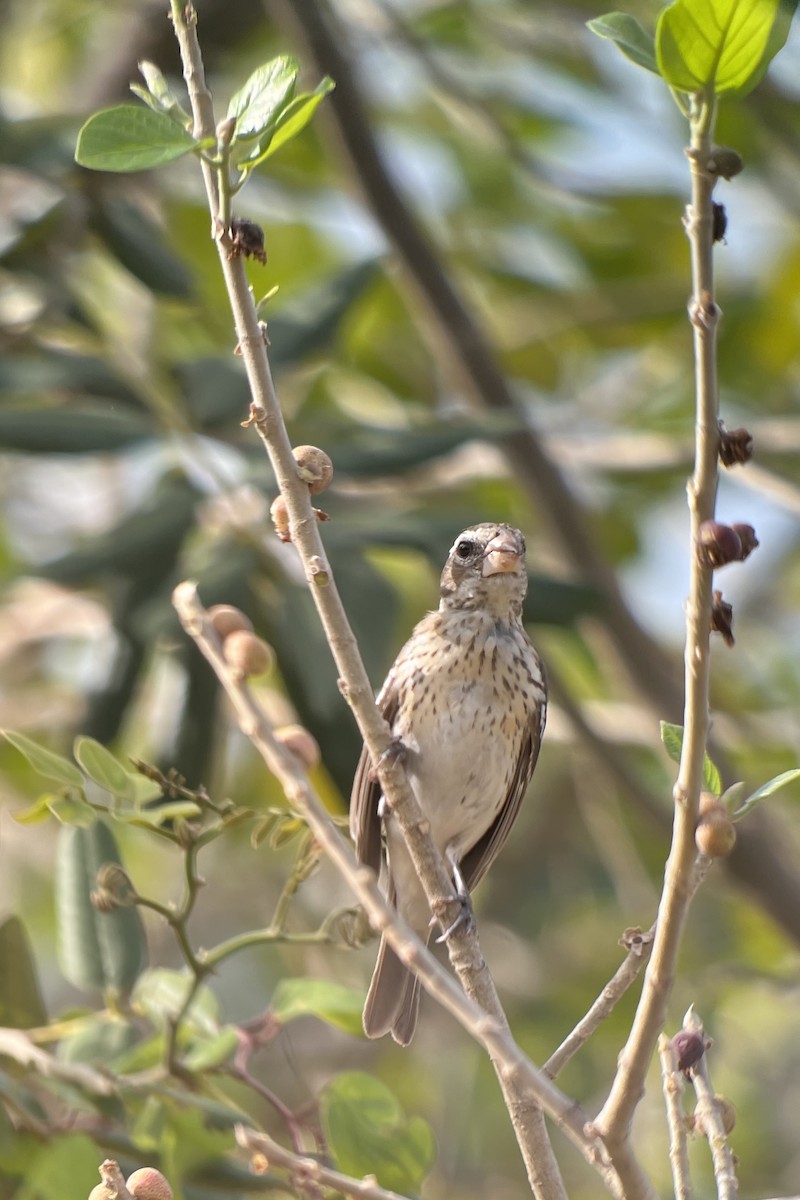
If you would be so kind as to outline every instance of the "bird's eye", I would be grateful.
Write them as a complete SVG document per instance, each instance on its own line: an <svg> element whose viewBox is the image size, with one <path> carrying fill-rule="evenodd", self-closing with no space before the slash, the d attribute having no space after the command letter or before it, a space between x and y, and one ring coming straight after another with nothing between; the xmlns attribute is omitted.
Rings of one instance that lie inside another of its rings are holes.
<svg viewBox="0 0 800 1200"><path fill-rule="evenodd" d="M470 557L474 550L474 543L466 539L463 539L456 544L456 553L459 558L466 559Z"/></svg>

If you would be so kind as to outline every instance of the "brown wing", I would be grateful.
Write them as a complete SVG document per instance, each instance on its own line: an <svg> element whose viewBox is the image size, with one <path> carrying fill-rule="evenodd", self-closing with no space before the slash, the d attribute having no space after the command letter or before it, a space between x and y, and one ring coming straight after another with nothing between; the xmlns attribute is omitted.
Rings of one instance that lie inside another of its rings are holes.
<svg viewBox="0 0 800 1200"><path fill-rule="evenodd" d="M382 863L382 822L377 812L381 793L380 785L373 775L371 758L365 745L358 761L351 792L350 807L350 829L358 860L379 873ZM398 709L397 691L392 685L391 673L377 698L378 708L391 727Z"/></svg>
<svg viewBox="0 0 800 1200"><path fill-rule="evenodd" d="M546 719L546 701L544 698L533 714L522 745L506 801L493 824L476 844L464 857L459 865L466 888L471 892L486 873L504 845L521 806L538 757Z"/></svg>

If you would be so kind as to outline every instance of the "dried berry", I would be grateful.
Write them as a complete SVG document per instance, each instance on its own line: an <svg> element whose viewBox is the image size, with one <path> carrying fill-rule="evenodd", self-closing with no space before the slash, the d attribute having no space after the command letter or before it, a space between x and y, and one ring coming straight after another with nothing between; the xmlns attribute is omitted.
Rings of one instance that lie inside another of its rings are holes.
<svg viewBox="0 0 800 1200"><path fill-rule="evenodd" d="M719 858L728 856L732 851L736 842L736 829L725 809L722 805L717 805L704 814L697 826L695 833L695 840L698 851L707 858Z"/></svg>
<svg viewBox="0 0 800 1200"><path fill-rule="evenodd" d="M727 431L721 419L719 425L719 457L722 464L727 467L737 464L743 464L751 460L753 453L753 437L747 429L743 428Z"/></svg>
<svg viewBox="0 0 800 1200"><path fill-rule="evenodd" d="M272 504L270 510L270 514L276 534L282 542L287 542L291 541L288 510L283 496L279 495L275 499Z"/></svg>
<svg viewBox="0 0 800 1200"><path fill-rule="evenodd" d="M305 445L293 448L293 454L297 464L298 475L309 486L309 490L312 495L319 494L328 487L333 477L334 469L330 457L322 450L314 446Z"/></svg>
<svg viewBox="0 0 800 1200"><path fill-rule="evenodd" d="M715 520L706 520L699 526L696 543L697 556L702 565L713 568L717 568L741 559L742 548L740 538L733 528Z"/></svg>
<svg viewBox="0 0 800 1200"><path fill-rule="evenodd" d="M253 258L263 264L267 263L263 229L256 223L244 218L233 218L230 227L231 244L228 257L232 259L242 256L246 258Z"/></svg>
<svg viewBox="0 0 800 1200"><path fill-rule="evenodd" d="M744 168L744 163L740 154L731 147L715 146L712 150L706 163L706 167L710 174L729 180L739 174Z"/></svg>
<svg viewBox="0 0 800 1200"><path fill-rule="evenodd" d="M208 615L217 634L222 641L233 632L245 630L246 631L253 632L253 625L249 618L237 608L230 605L221 604L214 606L208 610Z"/></svg>
<svg viewBox="0 0 800 1200"><path fill-rule="evenodd" d="M317 766L320 761L321 755L319 746L316 740L310 732L302 726L296 724L276 729L274 736L280 742L296 756L308 771Z"/></svg>
<svg viewBox="0 0 800 1200"><path fill-rule="evenodd" d="M715 590L713 594L711 616L711 631L720 633L727 646L733 647L735 640L732 630L733 610L732 605L724 601L721 591Z"/></svg>
<svg viewBox="0 0 800 1200"><path fill-rule="evenodd" d="M274 652L268 644L250 631L243 630L231 632L223 643L223 653L234 677L239 680L266 673L274 663Z"/></svg>
<svg viewBox="0 0 800 1200"><path fill-rule="evenodd" d="M725 241L725 234L727 229L728 221L727 214L724 206L720 203L712 202L712 236L715 243Z"/></svg>
<svg viewBox="0 0 800 1200"><path fill-rule="evenodd" d="M686 1073L701 1059L706 1049L706 1044L702 1035L695 1031L683 1029L677 1032L671 1040L671 1046L676 1057L678 1069Z"/></svg>
<svg viewBox="0 0 800 1200"><path fill-rule="evenodd" d="M133 1172L126 1182L127 1190L138 1200L172 1200L173 1193L169 1183L161 1172L151 1167L144 1167Z"/></svg>
<svg viewBox="0 0 800 1200"><path fill-rule="evenodd" d="M740 561L745 561L753 551L759 546L759 542L752 526L747 524L735 523L731 527L739 539L741 546Z"/></svg>

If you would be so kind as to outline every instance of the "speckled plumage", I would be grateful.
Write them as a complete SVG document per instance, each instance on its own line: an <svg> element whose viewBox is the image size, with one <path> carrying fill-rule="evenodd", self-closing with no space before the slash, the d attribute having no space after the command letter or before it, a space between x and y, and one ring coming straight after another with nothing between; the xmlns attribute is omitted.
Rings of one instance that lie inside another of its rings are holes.
<svg viewBox="0 0 800 1200"><path fill-rule="evenodd" d="M379 706L405 749L404 760L410 784L430 821L433 840L451 866L457 866L470 892L481 879L504 844L520 806L536 762L545 723L547 694L543 666L521 623L521 608L527 586L523 535L506 525L485 523L464 531L453 545L442 575L440 607L421 620L397 657L378 696ZM371 773L369 756L364 750L356 772L351 802L351 828L359 860L382 872L388 896L423 940L429 936L430 909L400 832L390 814L379 816L380 789ZM419 997L418 984L383 940L363 1013L367 1036L377 1037L389 1032L401 1045L410 1042L416 1025Z"/></svg>

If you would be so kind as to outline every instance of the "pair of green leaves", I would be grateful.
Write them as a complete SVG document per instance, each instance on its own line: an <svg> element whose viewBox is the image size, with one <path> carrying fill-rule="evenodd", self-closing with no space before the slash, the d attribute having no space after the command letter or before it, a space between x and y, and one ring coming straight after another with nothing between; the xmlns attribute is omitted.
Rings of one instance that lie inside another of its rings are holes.
<svg viewBox="0 0 800 1200"><path fill-rule="evenodd" d="M612 40L625 55L640 66L661 76L673 90L688 94L702 94L708 98L715 96L743 96L753 89L762 78L770 62L785 43L797 0L677 0L660 12L654 38L646 32L633 16L622 12L613 12L588 22L588 27L599 36Z"/></svg>
<svg viewBox="0 0 800 1200"><path fill-rule="evenodd" d="M732 820L739 821L755 807L774 793L792 783L800 780L800 767L782 773L766 782L744 799L742 798L747 786L742 782L735 783L723 793L721 776L717 767L706 753L703 768L703 788L719 798L728 810ZM668 754L673 761L680 762L684 733L683 726L662 722L660 726L662 742Z"/></svg>
<svg viewBox="0 0 800 1200"><path fill-rule="evenodd" d="M143 63L139 66L147 86L132 85L132 89L148 106L120 105L97 113L86 122L79 133L75 157L79 164L90 169L114 172L131 172L156 168L192 152L215 151L216 139L197 140L191 133L192 121L171 91L163 75L153 64ZM312 92L295 94L299 65L292 56L280 56L258 68L231 100L226 117L233 124L233 131L227 144L231 162L245 175L302 131L312 118L320 102L334 87L333 81L326 76Z"/></svg>

